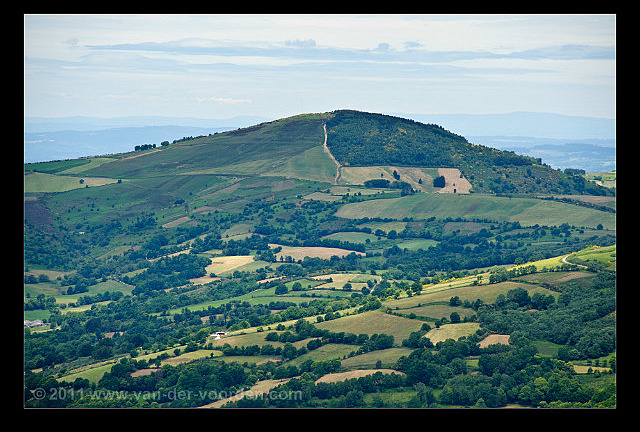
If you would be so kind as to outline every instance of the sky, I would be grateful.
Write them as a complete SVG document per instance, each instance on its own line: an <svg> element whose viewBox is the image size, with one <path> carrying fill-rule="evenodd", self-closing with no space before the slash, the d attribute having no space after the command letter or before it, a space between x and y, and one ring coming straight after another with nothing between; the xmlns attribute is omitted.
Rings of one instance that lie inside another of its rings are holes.
<svg viewBox="0 0 640 432"><path fill-rule="evenodd" d="M144 15L28 15L24 15L24 117L94 116L98 117L157 116L223 119L238 116L259 116L275 119L303 113L351 109L381 113L460 114L494 114L524 111L615 119L616 49L616 15L571 15L205 15L156 14Z"/></svg>

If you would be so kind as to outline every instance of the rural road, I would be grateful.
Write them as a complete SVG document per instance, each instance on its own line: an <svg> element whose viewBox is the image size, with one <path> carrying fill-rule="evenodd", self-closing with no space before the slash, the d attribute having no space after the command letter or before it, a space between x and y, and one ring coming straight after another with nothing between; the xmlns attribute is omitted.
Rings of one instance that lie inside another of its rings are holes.
<svg viewBox="0 0 640 432"><path fill-rule="evenodd" d="M324 132L324 139L323 148L324 150L335 163L337 167L336 177L335 177L334 182L337 186L340 176L340 172L341 166L339 163L332 154L328 148L327 143L327 137L326 124L323 124Z"/></svg>
<svg viewBox="0 0 640 432"><path fill-rule="evenodd" d="M577 264L575 264L567 261L566 258L572 254L567 254L561 258L561 262L565 263L566 264L574 265L582 268L586 268L588 267L583 265Z"/></svg>

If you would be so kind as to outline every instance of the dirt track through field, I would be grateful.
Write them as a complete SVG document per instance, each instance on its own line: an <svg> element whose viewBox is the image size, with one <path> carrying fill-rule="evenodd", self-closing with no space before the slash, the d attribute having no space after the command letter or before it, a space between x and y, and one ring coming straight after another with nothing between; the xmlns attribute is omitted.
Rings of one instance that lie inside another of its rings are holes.
<svg viewBox="0 0 640 432"><path fill-rule="evenodd" d="M336 164L337 168L337 169L336 175L333 183L337 185L340 178L341 172L341 166L339 163L332 154L327 145L327 137L326 124L323 124L324 134L324 138L323 149L329 156L334 162Z"/></svg>

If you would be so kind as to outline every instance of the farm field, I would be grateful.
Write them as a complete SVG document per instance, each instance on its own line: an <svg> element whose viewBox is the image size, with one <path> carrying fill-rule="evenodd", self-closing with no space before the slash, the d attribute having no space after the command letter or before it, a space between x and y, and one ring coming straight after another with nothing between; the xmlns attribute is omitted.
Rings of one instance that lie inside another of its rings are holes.
<svg viewBox="0 0 640 432"><path fill-rule="evenodd" d="M220 274L231 271L246 265L254 262L254 257L251 255L241 255L237 256L225 256L215 257L211 259L211 264L206 267L205 269L208 274L212 273L216 274Z"/></svg>
<svg viewBox="0 0 640 432"><path fill-rule="evenodd" d="M25 193L56 192L61 192L89 187L96 187L114 183L117 183L117 179L96 177L81 177L34 172L24 176L24 189Z"/></svg>
<svg viewBox="0 0 640 432"><path fill-rule="evenodd" d="M355 356L344 359L341 362L342 367L349 370L361 368L368 369L375 368L378 361L384 367L390 367L396 364L399 358L403 356L408 356L413 350L409 348L397 347L390 348L357 355Z"/></svg>
<svg viewBox="0 0 640 432"><path fill-rule="evenodd" d="M398 166L369 166L363 167L345 166L340 169L341 174L339 183L343 185L363 185L365 181L375 179L384 179L392 182L396 180L393 175L394 171L398 174L401 181L407 182L416 190L427 192L433 191L433 179L439 175L437 169L433 168L404 167Z"/></svg>
<svg viewBox="0 0 640 432"><path fill-rule="evenodd" d="M406 217L421 218L426 218L434 216L438 218L445 218L453 214L469 219L487 219L510 222L519 222L522 226L541 225L556 225L564 222L576 226L595 227L599 224L608 229L615 229L615 215L609 213L568 204L551 201L544 201L528 198L511 198L472 194L468 195L442 194L418 194L404 197L345 204L335 214L340 217L356 219L364 217L383 217L397 219L402 219Z"/></svg>
<svg viewBox="0 0 640 432"><path fill-rule="evenodd" d="M346 249L325 247L305 247L287 246L275 244L268 245L273 248L281 247L283 249L275 255L278 257L290 257L295 260L301 260L307 257L328 259L333 255L340 257L354 253L357 255L365 255L363 252L347 250Z"/></svg>
<svg viewBox="0 0 640 432"><path fill-rule="evenodd" d="M388 374L399 373L392 369L365 369L363 370L353 370L346 372L333 373L325 375L318 379L315 383L322 382L329 382L327 383L335 382L344 381L348 379L357 378L364 376L371 375L379 372L383 374Z"/></svg>
<svg viewBox="0 0 640 432"><path fill-rule="evenodd" d="M450 298L455 296L459 297L462 301L467 300L471 302L479 299L486 303L493 303L500 294L506 295L508 291L517 288L523 288L531 295L539 293L556 297L558 293L549 290L540 286L527 283L521 283L508 281L493 284L473 285L470 284L456 287L450 287L448 283L443 283L425 288L421 294L396 300L389 300L384 304L394 311L398 310L403 312L410 313L412 309L436 303L448 303Z"/></svg>
<svg viewBox="0 0 640 432"><path fill-rule="evenodd" d="M447 340L448 339L452 339L456 340L461 337L475 333L480 327L478 323L466 323L446 324L431 330L425 335L435 344L438 342Z"/></svg>
<svg viewBox="0 0 640 432"><path fill-rule="evenodd" d="M325 329L336 332L345 329L352 333L359 334L361 333L369 335L383 333L393 336L395 345L399 346L402 340L408 338L410 333L420 329L422 322L392 315L377 311L372 311L354 315L346 316L317 324L318 328Z"/></svg>
<svg viewBox="0 0 640 432"><path fill-rule="evenodd" d="M274 168L262 174L262 175L287 177L311 180L316 181L333 183L337 169L335 164L324 151L321 145L309 149L281 165Z"/></svg>

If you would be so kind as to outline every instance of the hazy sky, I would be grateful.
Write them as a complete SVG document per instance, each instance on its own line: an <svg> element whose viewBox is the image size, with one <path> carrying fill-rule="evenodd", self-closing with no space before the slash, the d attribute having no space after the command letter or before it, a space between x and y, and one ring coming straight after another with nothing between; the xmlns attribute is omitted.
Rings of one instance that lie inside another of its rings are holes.
<svg viewBox="0 0 640 432"><path fill-rule="evenodd" d="M257 115L273 119L301 113L351 109L382 113L471 114L523 111L615 118L616 15L158 15L24 15L24 88L25 116L86 116L115 117L132 115L213 118L228 118L239 115Z"/></svg>

